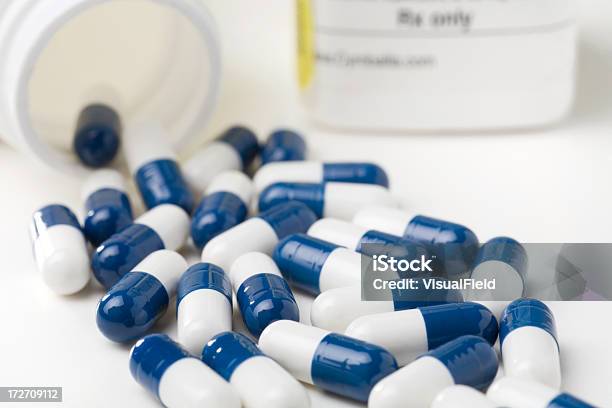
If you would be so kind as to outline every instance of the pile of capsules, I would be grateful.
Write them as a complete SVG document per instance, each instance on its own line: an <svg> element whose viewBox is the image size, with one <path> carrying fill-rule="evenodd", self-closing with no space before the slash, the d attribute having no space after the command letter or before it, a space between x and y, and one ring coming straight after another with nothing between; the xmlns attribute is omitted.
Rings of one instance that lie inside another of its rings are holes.
<svg viewBox="0 0 612 408"><path fill-rule="evenodd" d="M500 321L483 303L463 302L417 305L413 302L362 301L360 285L363 250L369 242L422 248L438 257L448 277L492 273L516 274L510 278L524 283L527 258L520 244L509 238L496 238L481 246L474 233L464 226L423 216L408 216L389 192L386 172L372 163L319 163L305 160L306 146L301 136L289 130L275 131L261 147L252 131L242 127L231 128L179 167L162 127L145 123L128 127L122 140L124 154L147 211L135 220L122 174L109 168L95 170L83 186L86 215L82 226L73 212L63 205L49 205L34 213L32 227L34 254L44 282L62 296L75 293L87 286L91 273L108 291L98 303L96 321L101 334L114 342L131 343L130 369L134 379L168 407L247 408L309 408L310 401L302 382L376 408L432 407L437 408L579 408L592 406L558 390L561 384L559 349L553 314L541 301L521 297L523 288L501 314ZM86 164L98 166L109 163L118 149L118 121L111 109L96 105L85 110L77 129L74 149ZM178 336L176 343L165 334L149 334L176 295ZM316 296L310 313L312 326L300 323L300 312L291 288ZM190 266L178 251L190 238L201 251L201 262ZM235 301L251 337L232 331L232 314ZM506 376L496 380L499 359L493 347L498 338ZM261 165L252 179L244 173L258 157ZM443 251L446 244L453 244L453 251Z"/></svg>

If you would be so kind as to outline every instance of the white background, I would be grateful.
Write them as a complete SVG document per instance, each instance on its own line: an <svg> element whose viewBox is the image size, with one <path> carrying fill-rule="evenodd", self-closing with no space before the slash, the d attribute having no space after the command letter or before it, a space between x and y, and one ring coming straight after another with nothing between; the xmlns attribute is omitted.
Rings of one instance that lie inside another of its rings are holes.
<svg viewBox="0 0 612 408"><path fill-rule="evenodd" d="M612 6L608 0L580 0L581 25L579 89L575 113L559 127L534 132L462 135L392 135L335 133L311 126L300 111L295 78L293 1L210 0L210 5L218 19L224 43L225 71L223 90L215 119L207 131L209 136L236 122L248 124L264 135L277 126L292 126L306 133L313 158L335 160L371 160L373 151L390 175L394 191L416 212L456 220L472 227L483 241L501 233L525 242L612 242L610 139L612 132ZM79 182L39 167L0 143L0 183L3 201L0 217L0 256L2 260L0 284L0 386L64 386L64 407L146 407L156 404L130 377L128 369L128 347L111 343L99 334L95 325L95 307L103 291L93 284L80 295L61 299L42 286L32 260L27 227L32 211L50 202L62 202L80 211ZM557 318L565 389L601 406L612 406L612 351L610 347L612 303L550 304ZM313 407L348 407L358 405L313 391ZM172 309L158 328L175 335ZM300 297L303 317L307 322L309 298Z"/></svg>

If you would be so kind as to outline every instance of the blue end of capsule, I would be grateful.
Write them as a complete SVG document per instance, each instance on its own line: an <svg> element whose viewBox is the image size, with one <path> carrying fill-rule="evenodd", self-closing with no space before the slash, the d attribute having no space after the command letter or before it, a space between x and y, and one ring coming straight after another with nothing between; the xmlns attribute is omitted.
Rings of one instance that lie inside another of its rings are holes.
<svg viewBox="0 0 612 408"><path fill-rule="evenodd" d="M38 210L32 215L31 230L31 235L32 241L36 240L40 234L40 232L56 225L68 225L81 230L81 227L75 214L70 209L65 206L57 204L51 204L53 205L48 205Z"/></svg>
<svg viewBox="0 0 612 408"><path fill-rule="evenodd" d="M404 237L421 243L426 246L429 252L437 258L444 270L445 276L450 277L454 277L459 276L469 271L476 257L479 247L479 242L477 237L471 230L464 226L449 222L423 216L416 216L409 223L404 234Z"/></svg>
<svg viewBox="0 0 612 408"><path fill-rule="evenodd" d="M580 400L568 394L564 393L554 398L547 406L546 408L596 408L595 406L591 405Z"/></svg>
<svg viewBox="0 0 612 408"><path fill-rule="evenodd" d="M548 307L541 301L534 299L523 298L514 301L507 306L503 313L500 323L500 344L502 344L506 336L513 330L526 326L538 327L546 331L557 341L556 326L554 316Z"/></svg>
<svg viewBox="0 0 612 408"><path fill-rule="evenodd" d="M496 237L486 242L479 250L474 265L474 269L480 264L489 261L497 261L505 263L511 266L520 276L524 283L526 279L528 260L527 254L525 249L520 243L513 239L508 237Z"/></svg>
<svg viewBox="0 0 612 408"><path fill-rule="evenodd" d="M378 165L371 163L327 163L323 165L323 182L343 182L352 183L375 184L388 188L389 184L388 177L385 171Z"/></svg>
<svg viewBox="0 0 612 408"><path fill-rule="evenodd" d="M240 156L243 167L243 169L249 166L259 152L259 144L255 133L246 127L236 126L229 129L219 137L219 141L224 142L233 147Z"/></svg>
<svg viewBox="0 0 612 408"><path fill-rule="evenodd" d="M191 235L194 243L199 249L203 248L206 243L219 234L239 224L245 220L247 216L248 210L245 204L237 195L227 192L217 192L204 197L202 201L197 208L192 219L191 228Z"/></svg>
<svg viewBox="0 0 612 408"><path fill-rule="evenodd" d="M125 342L139 338L152 328L155 323L166 311L169 301L169 295L160 281L150 274L142 272L130 272L123 277L100 301L98 305L96 322L100 331L109 339L116 342Z"/></svg>
<svg viewBox="0 0 612 408"><path fill-rule="evenodd" d="M279 320L291 320L299 322L299 311L297 303L289 286L283 278L277 275L262 273L250 277L243 282L236 292L236 296L244 323L248 329L254 336L258 337L265 328L272 323Z"/></svg>
<svg viewBox="0 0 612 408"><path fill-rule="evenodd" d="M202 289L209 289L214 290L224 295L228 300L231 306L232 302L232 290L231 283L228 277L222 269L214 264L206 263L196 263L188 268L181 277L178 284L177 293L177 310L180 303L185 296L194 291Z"/></svg>
<svg viewBox="0 0 612 408"><path fill-rule="evenodd" d="M386 350L378 346L335 333L329 333L321 342L315 351L311 367L311 374L314 384L322 389L360 401L367 401L370 391L378 381L397 370L398 366L394 357Z"/></svg>
<svg viewBox="0 0 612 408"><path fill-rule="evenodd" d="M287 280L293 285L299 288L315 295L320 293L319 282L320 274L324 264L329 256L338 246L328 242L311 237L305 234L294 234L287 237L277 244L273 253L273 259Z"/></svg>
<svg viewBox="0 0 612 408"><path fill-rule="evenodd" d="M279 130L272 133L269 137L261 152L261 160L263 165L271 162L294 161L304 160L306 153L306 144L303 138L298 133L288 130Z"/></svg>
<svg viewBox="0 0 612 408"><path fill-rule="evenodd" d="M92 104L83 109L80 114L77 123L73 145L73 149L83 164L89 167L98 168L103 166L111 162L117 154L120 143L121 124L118 114L111 108L102 104Z"/></svg>
<svg viewBox="0 0 612 408"><path fill-rule="evenodd" d="M290 201L298 201L307 205L315 214L319 218L323 217L324 199L324 184L298 183L288 183L282 182L280 183L275 183L267 187L261 192L258 205L260 211L265 211L277 205Z"/></svg>
<svg viewBox="0 0 612 408"><path fill-rule="evenodd" d="M129 365L131 374L136 381L159 398L158 391L160 379L165 372L167 368L177 361L184 358L188 358L191 356L177 344L164 334L153 334L145 337L138 341L132 349L130 356L130 361Z"/></svg>
<svg viewBox="0 0 612 408"><path fill-rule="evenodd" d="M444 364L448 369L457 385L467 385L482 391L487 389L489 385L493 382L498 370L498 361L497 356L494 350L487 341L477 336L462 336L435 349L423 355L434 357Z"/></svg>
<svg viewBox="0 0 612 408"><path fill-rule="evenodd" d="M202 361L229 382L232 375L237 367L250 358L264 355L258 348L254 342L243 334L232 332L225 332L217 335L210 340L204 348L201 357Z"/></svg>
<svg viewBox="0 0 612 408"><path fill-rule="evenodd" d="M144 202L147 208L150 209L162 204L173 204L181 207L190 215L194 206L194 198L182 175L181 171L178 165L175 161L167 159L162 159L150 162L140 167L135 174L135 180Z"/></svg>
<svg viewBox="0 0 612 408"><path fill-rule="evenodd" d="M451 304L446 304L419 308L426 326L428 345L428 349L432 350L455 339L464 335L475 335L485 339L492 347L495 343L498 335L498 322L489 309L479 304L467 302L469 303Z"/></svg>
<svg viewBox="0 0 612 408"><path fill-rule="evenodd" d="M262 219L272 227L276 234L279 240L284 238L289 235L297 233L306 233L309 228L317 219L313 211L303 203L294 201L289 202L277 205L259 214L258 217Z"/></svg>
<svg viewBox="0 0 612 408"><path fill-rule="evenodd" d="M111 287L148 255L157 250L164 249L164 244L160 237L153 229L141 224L132 224L115 234L105 241L97 248L92 258L92 267L94 275L99 282L107 289Z"/></svg>
<svg viewBox="0 0 612 408"><path fill-rule="evenodd" d="M124 192L109 188L104 188L95 192L88 197L85 204L87 214L84 221L84 229L85 235L95 248L104 241L133 222L133 216L129 198Z"/></svg>

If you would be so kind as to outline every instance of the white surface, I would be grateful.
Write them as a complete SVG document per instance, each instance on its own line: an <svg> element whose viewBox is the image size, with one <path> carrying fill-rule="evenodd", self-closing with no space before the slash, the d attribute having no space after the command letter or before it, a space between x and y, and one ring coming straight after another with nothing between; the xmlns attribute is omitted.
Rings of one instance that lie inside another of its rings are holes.
<svg viewBox="0 0 612 408"><path fill-rule="evenodd" d="M509 408L545 408L560 392L540 384L514 378L507 377L499 380L492 385L487 392L487 396L495 402Z"/></svg>
<svg viewBox="0 0 612 408"><path fill-rule="evenodd" d="M371 392L368 402L368 408L395 408L403 406L406 402L407 396L410 396L409 403L409 408L428 408L438 393L442 390L454 384L453 378L447 367L439 360L433 357L425 356L402 368L378 382Z"/></svg>
<svg viewBox="0 0 612 408"><path fill-rule="evenodd" d="M238 170L242 169L242 159L236 150L228 143L214 141L202 148L195 151L193 155L182 165L182 171L187 182L196 193L198 198L201 196L212 181L217 175L225 171Z"/></svg>
<svg viewBox="0 0 612 408"><path fill-rule="evenodd" d="M103 189L112 189L124 192L126 191L126 185L124 177L119 171L106 168L94 171L86 178L81 189L81 197L84 203L91 194Z"/></svg>
<svg viewBox="0 0 612 408"><path fill-rule="evenodd" d="M321 269L319 277L319 288L322 293L331 289L349 286L358 286L361 282L361 255L347 248L338 247L330 253Z"/></svg>
<svg viewBox="0 0 612 408"><path fill-rule="evenodd" d="M230 171L226 171L216 176L206 190L205 195L210 195L217 192L227 192L232 193L240 198L247 208L249 207L253 193L253 184L250 178L241 171L234 170Z"/></svg>
<svg viewBox="0 0 612 408"><path fill-rule="evenodd" d="M289 161L287 162L275 162L269 163L259 169L255 174L253 179L257 193L261 193L265 188L272 184L279 182L310 183L321 183L323 180L323 164L319 162L303 161Z"/></svg>
<svg viewBox="0 0 612 408"><path fill-rule="evenodd" d="M402 209L398 209L385 207L374 206L363 209L356 214L352 221L356 224L366 228L372 229L398 236L404 236L405 231L409 223L415 215L409 213Z"/></svg>
<svg viewBox="0 0 612 408"><path fill-rule="evenodd" d="M282 277L282 275L276 264L270 256L266 254L258 252L250 252L242 255L235 260L232 264L229 275L235 294L246 280L258 274L267 274Z"/></svg>
<svg viewBox="0 0 612 408"><path fill-rule="evenodd" d="M556 341L548 332L538 327L524 326L511 331L505 338L501 348L504 366L504 373L508 376L529 380L537 381L557 390L560 388L561 378L559 351Z"/></svg>
<svg viewBox="0 0 612 408"><path fill-rule="evenodd" d="M224 41L225 74L219 109L207 133L214 136L236 121L250 125L264 137L268 131L281 126L293 126L307 134L312 158L322 161L377 160L390 175L392 190L406 202L409 211L455 220L473 228L483 242L501 233L526 242L612 242L612 195L609 190L612 158L612 39L610 21L612 5L608 0L580 1L582 29L579 89L576 108L570 119L557 127L518 133L443 135L408 134L338 133L315 127L304 119L297 102L294 67L293 2L285 0L266 0L266 4L243 0L209 0L209 4L218 17ZM129 347L115 344L102 337L95 326L95 307L104 290L93 281L83 293L67 298L54 295L41 281L32 258L27 229L32 211L50 202L63 201L80 211L79 181L40 168L6 145L0 145L0 182L4 199L0 216L0 258L3 262L0 284L0 320L4 326L0 342L0 385L56 385L64 387L64 404L44 404L48 407L156 407L154 400L131 377L127 367ZM612 376L612 351L610 347L612 303L549 303L558 324L564 389L600 407L612 407L609 380ZM310 388L313 408L355 408L361 405ZM176 336L174 303L155 329ZM303 322L309 322L310 297L296 292ZM22 403L3 406L24 408ZM242 327L238 317L236 327Z"/></svg>
<svg viewBox="0 0 612 408"><path fill-rule="evenodd" d="M445 389L437 395L430 408L461 408L465 407L476 408L497 408L495 404L485 397L486 396L473 388L463 385L455 385Z"/></svg>
<svg viewBox="0 0 612 408"><path fill-rule="evenodd" d="M354 250L358 247L362 237L369 229L352 224L350 221L342 220L335 218L322 218L311 225L307 232L308 235L349 249Z"/></svg>
<svg viewBox="0 0 612 408"><path fill-rule="evenodd" d="M122 152L127 162L131 174L135 174L145 165L157 160L176 160L176 156L168 140L168 132L164 129L160 123L152 122L137 122L126 124L122 140L123 150Z"/></svg>
<svg viewBox="0 0 612 408"><path fill-rule="evenodd" d="M309 397L303 386L276 362L266 356L256 356L246 360L237 367L231 375L230 382L235 388L241 397L244 408L306 408L310 407Z"/></svg>
<svg viewBox="0 0 612 408"><path fill-rule="evenodd" d="M204 347L209 340L214 336L222 332L229 331L232 329L232 308L226 296L218 291L211 289L199 289L189 293L183 298L178 306L177 323L177 331L178 341L191 353L196 356L201 356Z"/></svg>

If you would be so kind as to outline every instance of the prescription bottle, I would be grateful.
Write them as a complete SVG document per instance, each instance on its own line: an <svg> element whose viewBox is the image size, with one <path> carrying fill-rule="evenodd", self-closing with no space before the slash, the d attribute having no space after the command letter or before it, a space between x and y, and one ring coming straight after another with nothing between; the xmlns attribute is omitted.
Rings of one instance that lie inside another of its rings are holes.
<svg viewBox="0 0 612 408"><path fill-rule="evenodd" d="M77 174L86 172L71 149L77 118L85 104L98 102L110 104L119 111L122 121L154 119L167 129L171 143L180 152L199 138L215 104L220 74L220 52L215 23L202 0L3 0L0 4L0 138L43 163Z"/></svg>
<svg viewBox="0 0 612 408"><path fill-rule="evenodd" d="M370 129L430 131L475 130L534 127L552 123L562 118L571 108L574 95L576 48L576 24L569 0L297 0L298 52L299 81L305 106L315 120L331 126Z"/></svg>

